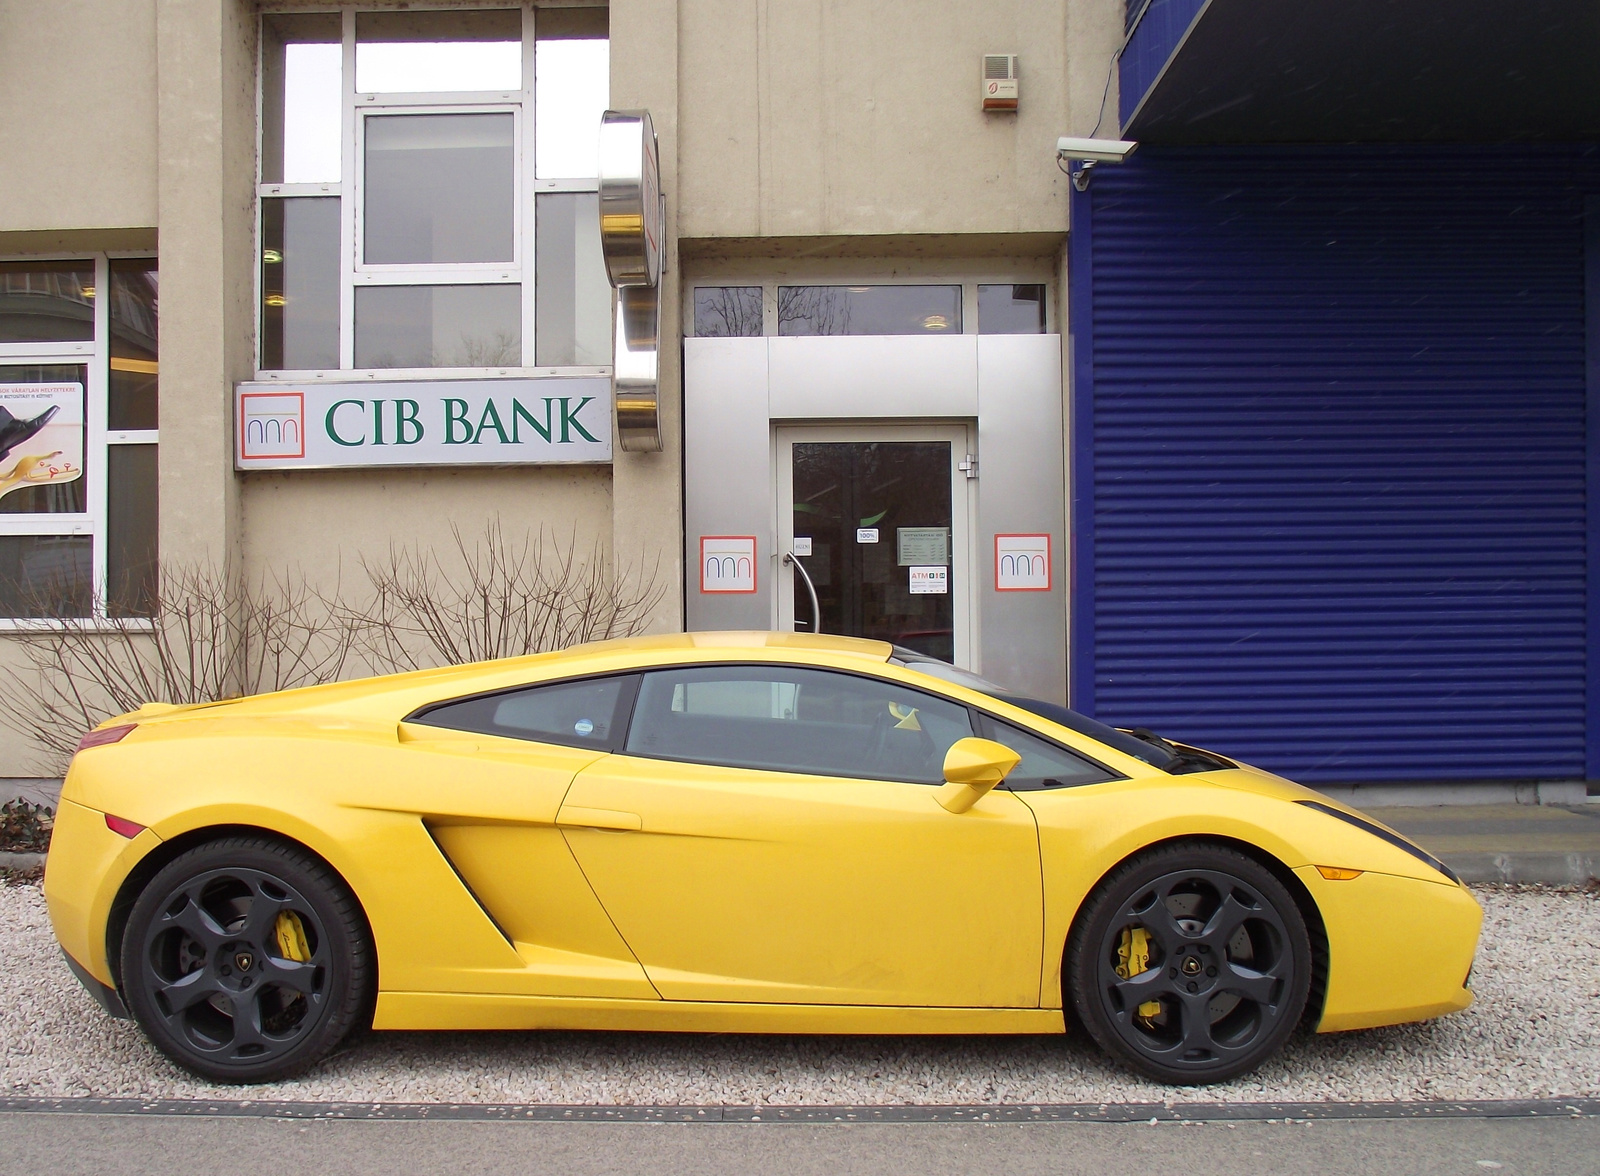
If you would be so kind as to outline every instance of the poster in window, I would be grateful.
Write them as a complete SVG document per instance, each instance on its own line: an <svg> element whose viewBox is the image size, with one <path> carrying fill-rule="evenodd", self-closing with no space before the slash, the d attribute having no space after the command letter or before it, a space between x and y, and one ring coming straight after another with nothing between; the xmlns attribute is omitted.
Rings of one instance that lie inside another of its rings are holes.
<svg viewBox="0 0 1600 1176"><path fill-rule="evenodd" d="M0 384L0 498L15 490L77 480L82 476L84 456L83 385L77 382L54 384Z"/></svg>

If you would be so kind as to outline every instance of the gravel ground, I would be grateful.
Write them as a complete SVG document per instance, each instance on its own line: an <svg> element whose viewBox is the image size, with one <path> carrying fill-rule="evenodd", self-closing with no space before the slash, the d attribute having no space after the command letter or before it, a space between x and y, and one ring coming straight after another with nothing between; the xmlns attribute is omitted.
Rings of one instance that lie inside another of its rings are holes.
<svg viewBox="0 0 1600 1176"><path fill-rule="evenodd" d="M131 1023L105 1017L70 975L55 946L37 883L0 886L0 926L10 943L0 962L0 1094L39 1096L212 1097L331 1101L611 1104L929 1104L1532 1098L1600 1096L1600 893L1483 887L1486 923L1475 975L1476 1005L1468 1012L1417 1025L1299 1039L1258 1073L1204 1091L1147 1083L1110 1064L1085 1042L1055 1037L821 1037L553 1032L375 1034L298 1080L253 1088L217 1087L193 1080L158 1054Z"/></svg>

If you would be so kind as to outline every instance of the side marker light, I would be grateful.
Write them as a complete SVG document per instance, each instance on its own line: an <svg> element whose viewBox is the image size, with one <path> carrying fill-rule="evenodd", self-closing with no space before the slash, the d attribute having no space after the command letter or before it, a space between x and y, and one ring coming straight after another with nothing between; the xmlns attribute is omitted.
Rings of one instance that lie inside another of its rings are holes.
<svg viewBox="0 0 1600 1176"><path fill-rule="evenodd" d="M92 730L81 738L77 746L76 751L80 752L87 749L114 743L119 741L135 729L137 724L126 724Z"/></svg>
<svg viewBox="0 0 1600 1176"><path fill-rule="evenodd" d="M133 839L147 827L131 821L108 813L105 817L105 823L110 830L125 838Z"/></svg>
<svg viewBox="0 0 1600 1176"><path fill-rule="evenodd" d="M1353 869L1318 865L1316 869L1326 880L1349 880L1359 877L1364 871Z"/></svg>

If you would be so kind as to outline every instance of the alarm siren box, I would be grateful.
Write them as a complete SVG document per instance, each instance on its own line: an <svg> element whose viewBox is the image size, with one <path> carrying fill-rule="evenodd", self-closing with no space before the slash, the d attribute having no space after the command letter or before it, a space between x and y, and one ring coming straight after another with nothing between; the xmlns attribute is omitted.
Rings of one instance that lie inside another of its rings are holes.
<svg viewBox="0 0 1600 1176"><path fill-rule="evenodd" d="M983 95L982 108L986 111L1014 111L1018 109L1019 82L1018 56L1013 54L985 54L982 59L983 71Z"/></svg>

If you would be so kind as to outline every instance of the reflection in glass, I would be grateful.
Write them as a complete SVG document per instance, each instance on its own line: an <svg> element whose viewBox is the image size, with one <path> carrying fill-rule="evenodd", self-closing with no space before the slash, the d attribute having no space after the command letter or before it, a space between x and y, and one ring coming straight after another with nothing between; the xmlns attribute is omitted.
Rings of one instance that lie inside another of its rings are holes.
<svg viewBox="0 0 1600 1176"><path fill-rule="evenodd" d="M609 65L608 10L604 8L543 9L539 10L535 50L536 174L542 178L588 178L598 174L597 152L600 118L609 103Z"/></svg>
<svg viewBox="0 0 1600 1176"><path fill-rule="evenodd" d="M158 448L155 444L109 445L108 452L107 608L112 616L154 616L157 590Z"/></svg>
<svg viewBox="0 0 1600 1176"><path fill-rule="evenodd" d="M961 289L959 285L883 285L879 286L820 286L780 287L778 294L778 334L793 336L844 335L962 334Z"/></svg>
<svg viewBox="0 0 1600 1176"><path fill-rule="evenodd" d="M493 367L521 365L521 286L505 285L358 287L355 292L355 367L361 368Z"/></svg>
<svg viewBox="0 0 1600 1176"><path fill-rule="evenodd" d="M506 113L371 116L365 120L364 260L368 265L514 261L514 115Z"/></svg>
<svg viewBox="0 0 1600 1176"><path fill-rule="evenodd" d="M517 9L493 10L362 12L356 18L356 90L361 93L427 93L473 91L513 91L521 89L521 13Z"/></svg>
<svg viewBox="0 0 1600 1176"><path fill-rule="evenodd" d="M113 430L158 429L158 269L156 259L114 259L110 261L110 335L108 427Z"/></svg>
<svg viewBox="0 0 1600 1176"><path fill-rule="evenodd" d="M0 536L0 617L89 616L92 608L92 540L87 536Z"/></svg>
<svg viewBox="0 0 1600 1176"><path fill-rule="evenodd" d="M90 261L30 262L0 262L0 343L25 342L90 341L94 338L94 264Z"/></svg>
<svg viewBox="0 0 1600 1176"><path fill-rule="evenodd" d="M1028 334L1045 332L1045 288L1042 284L992 285L985 284L978 287L978 329L980 334Z"/></svg>
<svg viewBox="0 0 1600 1176"><path fill-rule="evenodd" d="M591 193L557 193L537 197L535 319L537 364L541 366L602 366L612 363L611 320L611 291L600 247L597 194Z"/></svg>
<svg viewBox="0 0 1600 1176"><path fill-rule="evenodd" d="M341 180L342 42L341 17L336 13L300 14L265 14L262 23L262 107L261 180L266 183L337 183Z"/></svg>
<svg viewBox="0 0 1600 1176"><path fill-rule="evenodd" d="M87 471L73 480L39 485L20 484L18 467L24 458L51 458L55 446L38 447L40 441L34 440L33 445L0 442L0 505L0 514L84 514L87 510ZM87 368L76 365L18 365L0 367L0 384L46 384L77 383L87 388ZM80 426L76 447L80 456L84 449L84 432ZM79 409L78 420L84 421L84 405Z"/></svg>
<svg viewBox="0 0 1600 1176"><path fill-rule="evenodd" d="M337 197L262 198L262 274L261 365L263 370L328 370L339 367L339 281L340 203Z"/></svg>
<svg viewBox="0 0 1600 1176"><path fill-rule="evenodd" d="M762 287L695 287L694 292L694 335L701 337L760 337L763 333L763 308Z"/></svg>

